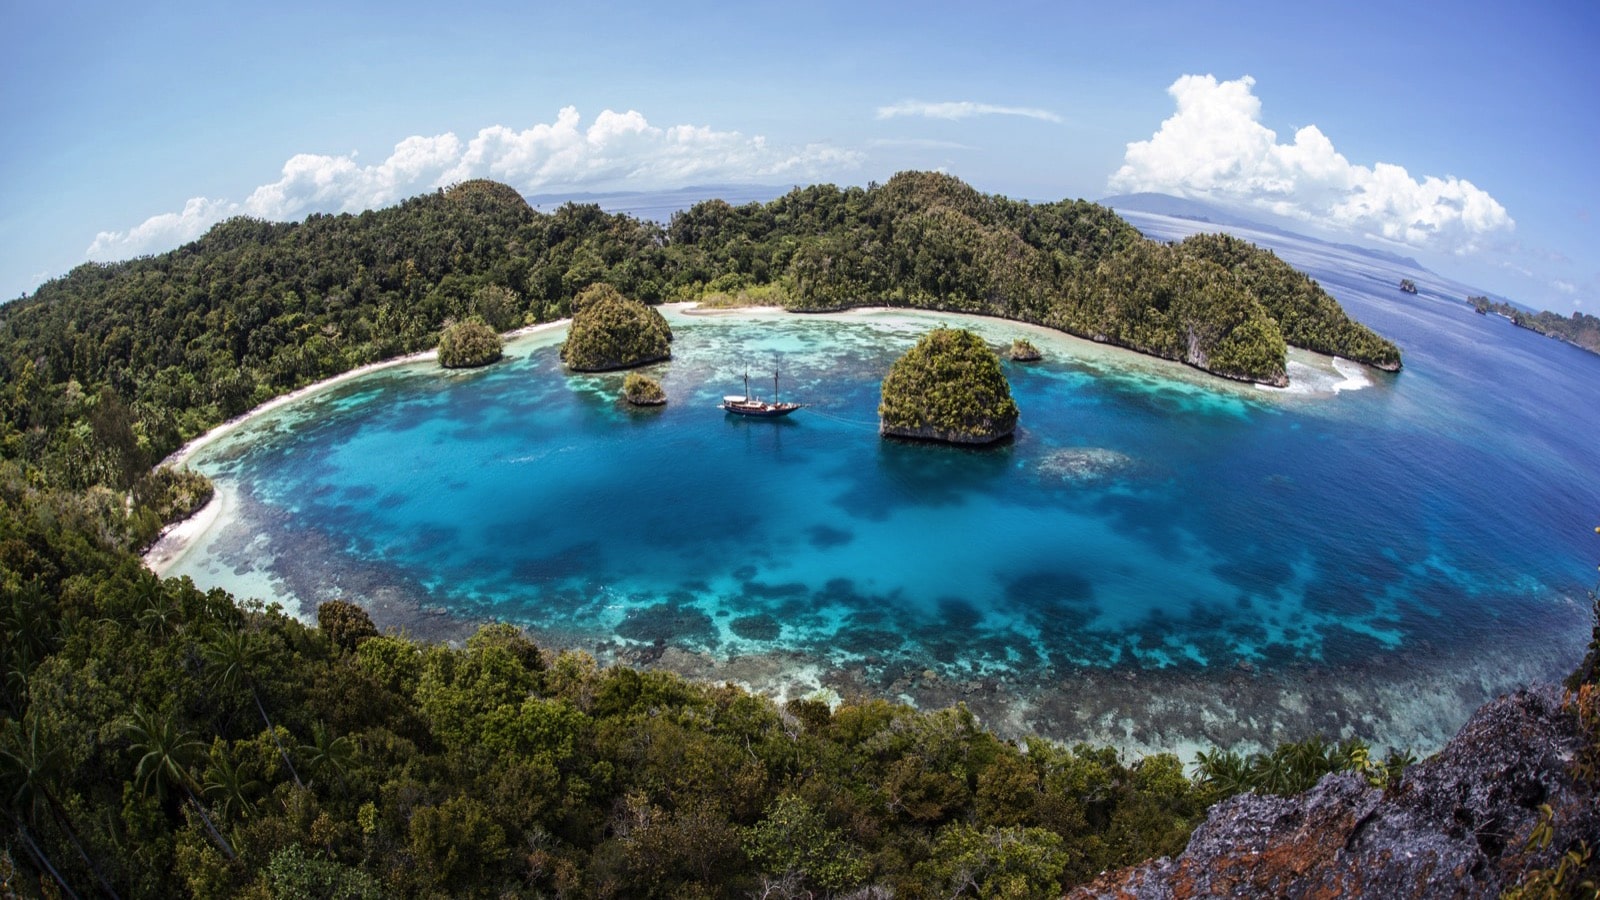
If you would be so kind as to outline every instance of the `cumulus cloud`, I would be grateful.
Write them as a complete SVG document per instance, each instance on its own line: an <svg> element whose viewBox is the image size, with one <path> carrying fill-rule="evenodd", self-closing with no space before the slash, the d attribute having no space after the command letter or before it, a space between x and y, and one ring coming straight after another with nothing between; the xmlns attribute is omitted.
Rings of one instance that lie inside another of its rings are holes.
<svg viewBox="0 0 1600 900"><path fill-rule="evenodd" d="M1515 224L1502 205L1471 182L1451 176L1414 178L1401 166L1380 162L1369 167L1351 163L1314 124L1298 129L1289 143L1280 142L1276 133L1260 123L1260 100L1253 95L1254 78L1219 82L1212 76L1185 75L1168 87L1178 109L1149 140L1128 143L1123 164L1108 182L1112 190L1123 192L1153 191L1266 209L1283 216L1324 224L1339 230L1368 234L1408 246L1463 252L1476 249L1487 239L1509 232Z"/></svg>
<svg viewBox="0 0 1600 900"><path fill-rule="evenodd" d="M102 261L125 258L175 246L197 238L212 225L229 215L236 205L220 200L197 197L188 200L181 212L159 214L126 231L120 232L99 232L85 253L89 259Z"/></svg>
<svg viewBox="0 0 1600 900"><path fill-rule="evenodd" d="M998 105L968 101L930 102L908 100L890 105L878 107L875 117L883 119L905 116L958 120L984 115L1001 115L1031 118L1058 123L1063 120L1059 115L1044 109Z"/></svg>
<svg viewBox="0 0 1600 900"><path fill-rule="evenodd" d="M699 181L816 180L856 166L863 160L858 152L820 144L786 147L772 146L762 137L692 125L653 126L637 110L620 113L606 109L585 127L576 107L561 108L554 121L519 130L501 125L488 126L466 141L452 133L405 138L378 164L362 165L354 152L346 155L296 154L284 164L278 180L255 188L242 202L195 197L179 212L158 214L125 231L100 231L86 252L90 259L105 261L166 250L201 236L211 225L231 216L244 215L273 220L296 220L315 212L354 212L389 205L406 197L475 177L501 180L522 191L631 187L648 189L680 187Z"/></svg>

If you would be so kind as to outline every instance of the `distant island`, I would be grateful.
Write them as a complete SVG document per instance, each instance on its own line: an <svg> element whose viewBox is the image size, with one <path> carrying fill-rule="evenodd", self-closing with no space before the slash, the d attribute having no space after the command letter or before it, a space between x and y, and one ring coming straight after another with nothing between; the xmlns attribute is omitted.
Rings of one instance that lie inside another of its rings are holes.
<svg viewBox="0 0 1600 900"><path fill-rule="evenodd" d="M1305 243L1359 255L1385 266L1428 272L1416 259L1365 246L1327 241L1304 233L1242 216L1228 208L1207 202L1155 193L1141 193L1102 198L1098 202L1121 213L1144 214L1203 223L1225 230L1242 229L1271 237L1280 236L1294 243ZM1569 316L1547 311L1539 312L1479 295L1469 295L1465 300L1480 314L1496 313L1522 327L1599 354L1600 340L1592 336L1598 320L1594 316L1576 312ZM1403 293L1416 294L1420 288L1414 278L1399 278L1398 287ZM1302 346L1285 333L1289 344ZM1257 214L1272 218L1258 210Z"/></svg>
<svg viewBox="0 0 1600 900"><path fill-rule="evenodd" d="M1549 311L1531 312L1506 302L1491 301L1487 296L1471 296L1466 299L1480 315L1491 313L1505 317L1515 325L1573 345L1590 352L1600 354L1600 318L1575 310L1568 318Z"/></svg>

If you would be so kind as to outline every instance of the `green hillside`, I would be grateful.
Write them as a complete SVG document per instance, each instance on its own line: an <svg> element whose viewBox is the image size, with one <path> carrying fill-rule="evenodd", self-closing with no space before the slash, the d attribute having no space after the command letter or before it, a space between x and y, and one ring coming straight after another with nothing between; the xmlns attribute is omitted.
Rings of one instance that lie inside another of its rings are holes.
<svg viewBox="0 0 1600 900"><path fill-rule="evenodd" d="M473 181L362 215L316 216L292 225L233 219L174 252L108 265L85 265L0 309L0 872L0 884L22 896L218 897L557 896L578 897L925 896L959 893L1049 896L1108 867L1178 850L1218 790L1187 778L1171 755L1126 763L1109 750L1000 742L959 709L925 714L881 701L786 703L625 668L599 669L585 653L535 647L509 626L488 626L460 649L385 636L352 604L324 605L317 629L223 592L151 575L136 552L211 496L204 478L151 467L187 440L265 400L363 364L437 346L447 324L480 320L495 331L566 316L580 291L601 283L647 303L758 288L800 310L882 303L1010 316L1183 360L1235 378L1281 380L1284 342L1272 306L1228 268L1146 240L1107 210L1082 202L1031 205L982 195L948 176L910 173L869 188L804 187L766 205L699 204L663 227L581 205L538 214L507 186Z"/></svg>

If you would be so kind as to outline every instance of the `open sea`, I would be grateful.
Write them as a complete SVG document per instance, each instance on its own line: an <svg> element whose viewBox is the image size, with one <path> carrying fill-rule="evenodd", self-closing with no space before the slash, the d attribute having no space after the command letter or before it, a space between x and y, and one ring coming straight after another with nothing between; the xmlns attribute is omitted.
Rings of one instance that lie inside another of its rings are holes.
<svg viewBox="0 0 1600 900"><path fill-rule="evenodd" d="M1397 375L1292 350L1289 390L1262 389L1037 328L990 319L896 311L801 317L763 310L708 314L669 308L675 358L648 368L671 398L666 408L633 410L619 400L623 374L567 375L557 358L560 330L518 338L501 364L464 373L416 362L368 374L259 415L190 459L217 482L222 513L167 571L308 615L324 599L363 602L379 622L423 637L458 639L484 620L517 622L543 643L789 696L889 697L931 709L963 701L998 732L1183 753L1213 744L1248 749L1317 734L1434 750L1479 703L1512 687L1570 672L1586 644L1600 535L1600 358L1470 310L1466 286L1328 245L1233 229L1310 272L1354 315L1401 345L1406 369ZM972 328L998 347L1024 335L1045 351L1041 363L1004 365L1022 416L1015 441L983 451L882 440L875 429L879 384L891 361L938 323ZM750 373L752 388L769 395L778 369L784 398L811 404L785 421L739 420L716 407ZM1203 227L1187 220L1126 213L1147 235L1170 240ZM1401 276L1418 281L1415 297L1395 289Z"/></svg>

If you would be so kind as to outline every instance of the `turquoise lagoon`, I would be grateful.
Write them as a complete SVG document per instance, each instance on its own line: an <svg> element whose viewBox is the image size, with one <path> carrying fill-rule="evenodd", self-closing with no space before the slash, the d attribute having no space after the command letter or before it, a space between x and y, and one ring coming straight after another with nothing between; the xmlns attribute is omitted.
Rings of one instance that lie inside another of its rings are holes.
<svg viewBox="0 0 1600 900"><path fill-rule="evenodd" d="M256 417L190 460L220 484L226 510L168 572L304 611L331 597L366 603L380 624L455 640L486 619L524 624L545 644L790 695L883 696L934 707L962 701L1001 732L1109 742L1132 749L1186 749L1209 743L1246 747L1317 733L1427 748L1440 744L1483 699L1528 681L1558 677L1575 665L1588 631L1585 580L1593 573L1600 508L1595 391L1600 360L1445 302L1391 300L1383 282L1332 285L1348 308L1403 344L1408 368L1397 376L1296 352L1288 392L1227 383L1184 368L1011 322L899 311L798 317L769 311L706 315L670 308L675 358L649 369L671 397L666 408L634 411L619 400L623 374L566 375L556 357L560 331L519 338L500 365L460 374L417 362L363 375ZM986 451L887 441L876 435L877 386L892 359L939 322L974 328L997 346L1024 335L1046 351L1040 364L1005 364L1023 418L1015 441ZM716 401L750 380L766 394L777 367L785 396L811 405L786 421L752 421L724 415Z"/></svg>

